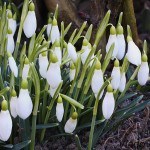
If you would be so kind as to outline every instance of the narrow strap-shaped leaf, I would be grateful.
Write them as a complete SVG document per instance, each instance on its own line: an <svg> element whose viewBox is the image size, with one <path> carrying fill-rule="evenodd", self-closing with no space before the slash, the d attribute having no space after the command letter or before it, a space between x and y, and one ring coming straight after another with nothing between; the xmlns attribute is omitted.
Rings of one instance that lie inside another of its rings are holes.
<svg viewBox="0 0 150 150"><path fill-rule="evenodd" d="M88 29L86 33L85 37L89 42L92 34L93 25L91 24Z"/></svg>
<svg viewBox="0 0 150 150"><path fill-rule="evenodd" d="M36 127L36 129L45 129L55 127L59 125L58 123L52 123L48 124L38 124Z"/></svg>

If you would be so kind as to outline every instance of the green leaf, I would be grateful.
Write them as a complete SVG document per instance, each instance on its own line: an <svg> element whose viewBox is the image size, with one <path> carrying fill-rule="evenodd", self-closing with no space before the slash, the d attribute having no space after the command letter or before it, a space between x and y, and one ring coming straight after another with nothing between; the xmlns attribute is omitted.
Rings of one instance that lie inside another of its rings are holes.
<svg viewBox="0 0 150 150"><path fill-rule="evenodd" d="M48 124L40 124L36 126L36 129L45 129L55 127L59 125L59 123L52 123Z"/></svg>
<svg viewBox="0 0 150 150"><path fill-rule="evenodd" d="M81 109L84 109L84 106L75 100L68 96L63 94L60 94L61 97L66 100L71 104Z"/></svg>
<svg viewBox="0 0 150 150"><path fill-rule="evenodd" d="M0 94L1 96L8 92L10 89L10 87L7 87L3 89L0 91Z"/></svg>
<svg viewBox="0 0 150 150"><path fill-rule="evenodd" d="M72 43L73 40L75 36L77 29L75 29L70 37L69 41L68 42L68 43Z"/></svg>
<svg viewBox="0 0 150 150"><path fill-rule="evenodd" d="M122 23L123 12L121 12L119 16L118 22L117 26Z"/></svg>
<svg viewBox="0 0 150 150"><path fill-rule="evenodd" d="M26 147L27 146L31 143L31 140L27 140L27 141L22 142L18 144L14 145L12 150L21 150L21 149Z"/></svg>
<svg viewBox="0 0 150 150"><path fill-rule="evenodd" d="M67 34L72 24L71 22L70 24L67 24L69 25L65 28L64 32L64 36Z"/></svg>
<svg viewBox="0 0 150 150"><path fill-rule="evenodd" d="M91 24L88 29L86 33L85 37L89 42L92 34L93 25Z"/></svg>

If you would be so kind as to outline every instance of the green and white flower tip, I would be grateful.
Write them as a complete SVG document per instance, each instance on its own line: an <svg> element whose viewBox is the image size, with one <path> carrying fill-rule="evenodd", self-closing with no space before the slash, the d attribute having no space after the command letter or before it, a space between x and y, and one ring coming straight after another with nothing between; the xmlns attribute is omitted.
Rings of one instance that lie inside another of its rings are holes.
<svg viewBox="0 0 150 150"><path fill-rule="evenodd" d="M114 111L115 106L115 102L113 94L113 88L111 84L110 83L107 87L107 91L103 100L102 107L102 109L103 115L105 119L109 119L112 115Z"/></svg>
<svg viewBox="0 0 150 150"><path fill-rule="evenodd" d="M148 80L149 76L149 68L147 60L148 59L146 54L143 54L142 57L142 62L139 70L138 73L137 78L138 76L138 82L141 86L145 85Z"/></svg>
<svg viewBox="0 0 150 150"><path fill-rule="evenodd" d="M99 60L97 58L97 61L95 65L95 68L93 76L92 75L91 86L92 90L95 96L95 99L97 97L98 93L104 82L103 75L103 73L101 69L101 64ZM99 100L102 96L103 94L103 90L100 95Z"/></svg>
<svg viewBox="0 0 150 150"><path fill-rule="evenodd" d="M8 19L8 26L12 31L13 36L15 32L17 27L16 18L16 12L13 16L11 11L10 10L7 15Z"/></svg>
<svg viewBox="0 0 150 150"><path fill-rule="evenodd" d="M132 64L138 66L141 64L141 53L139 49L135 44L130 36L127 37L128 46L127 55L126 53L128 61Z"/></svg>
<svg viewBox="0 0 150 150"><path fill-rule="evenodd" d="M29 117L32 112L33 106L31 98L29 94L28 87L28 83L27 79L23 80L22 79L21 88L19 94L19 96L17 102L17 113L20 118L25 119Z"/></svg>
<svg viewBox="0 0 150 150"><path fill-rule="evenodd" d="M15 45L13 36L11 28L9 28L7 34L7 39L8 37L7 42L7 51L11 53L11 55L14 51Z"/></svg>
<svg viewBox="0 0 150 150"><path fill-rule="evenodd" d="M57 100L56 111L56 116L58 121L61 122L64 114L64 109L63 102L61 96L59 96Z"/></svg>
<svg viewBox="0 0 150 150"><path fill-rule="evenodd" d="M46 29L47 33L47 37L51 36L50 35L50 34L52 27L52 19L49 17L48 21L47 30Z"/></svg>
<svg viewBox="0 0 150 150"><path fill-rule="evenodd" d="M68 54L69 57L75 64L77 60L77 55L75 47L70 43L69 42L67 46Z"/></svg>
<svg viewBox="0 0 150 150"><path fill-rule="evenodd" d="M119 87L121 76L119 64L119 62L117 58L114 62L114 66L111 74L112 79L111 82L113 89L117 90Z"/></svg>
<svg viewBox="0 0 150 150"><path fill-rule="evenodd" d="M27 78L28 76L29 71L30 67L29 63L29 59L26 57L24 62L24 66L22 72L22 78L23 80Z"/></svg>
<svg viewBox="0 0 150 150"><path fill-rule="evenodd" d="M48 69L46 73L46 77L47 81L51 88L55 89L56 88L57 88L62 80L61 81L61 76L60 65L59 65L57 56L53 53L51 56L51 60L50 58L51 61Z"/></svg>
<svg viewBox="0 0 150 150"><path fill-rule="evenodd" d="M125 53L126 43L125 42L124 33L123 35L124 31L123 28L120 24L117 28L117 36L118 48L118 52L116 57L120 60L124 57Z"/></svg>
<svg viewBox="0 0 150 150"><path fill-rule="evenodd" d="M5 100L3 100L1 104L0 120L0 140L5 141L7 141L9 138L11 134L12 128L12 121L8 108L8 102Z"/></svg>
<svg viewBox="0 0 150 150"><path fill-rule="evenodd" d="M48 61L47 52L45 51L46 52L42 52L39 56L39 70L40 74L43 78L47 78L46 77L47 68L49 63Z"/></svg>
<svg viewBox="0 0 150 150"><path fill-rule="evenodd" d="M113 49L112 59L113 59L117 56L118 52L118 43L116 35L116 30L114 26L112 25L110 29L110 33L108 41L106 45L106 52L108 53L109 50L112 44L115 43L114 50Z"/></svg>
<svg viewBox="0 0 150 150"><path fill-rule="evenodd" d="M125 88L126 84L126 79L125 72L123 72L121 76L120 83L119 84L119 88L118 88L120 92L123 92Z"/></svg>
<svg viewBox="0 0 150 150"><path fill-rule="evenodd" d="M60 64L61 66L62 58L62 52L60 47L60 43L57 39L55 42L55 47L53 52L54 52L58 59L59 66Z"/></svg>
<svg viewBox="0 0 150 150"><path fill-rule="evenodd" d="M11 70L14 74L15 77L18 77L18 68L14 59L12 56L13 55L9 52L7 52L8 58L8 60L9 66Z"/></svg>
<svg viewBox="0 0 150 150"><path fill-rule="evenodd" d="M72 115L66 123L64 129L66 133L72 133L75 129L77 124L77 120L78 114L77 112L73 112L73 114Z"/></svg>
<svg viewBox="0 0 150 150"><path fill-rule="evenodd" d="M76 70L75 66L73 62L71 62L70 65L70 73L69 71L70 82L74 80L75 76Z"/></svg>
<svg viewBox="0 0 150 150"><path fill-rule="evenodd" d="M50 95L53 99L53 97L58 87L54 88L50 87L49 90Z"/></svg>
<svg viewBox="0 0 150 150"><path fill-rule="evenodd" d="M13 117L14 118L18 117L17 116L17 95L15 90L12 90L11 94L10 105L10 110L11 114Z"/></svg>
<svg viewBox="0 0 150 150"><path fill-rule="evenodd" d="M35 33L37 26L37 22L35 12L35 7L33 2L32 1L29 5L29 10L25 19L23 26L23 30L27 38L30 38L34 33L35 35Z"/></svg>
<svg viewBox="0 0 150 150"><path fill-rule="evenodd" d="M60 41L60 34L59 29L57 23L57 21L54 17L52 24L51 34L51 38L52 44L57 40Z"/></svg>

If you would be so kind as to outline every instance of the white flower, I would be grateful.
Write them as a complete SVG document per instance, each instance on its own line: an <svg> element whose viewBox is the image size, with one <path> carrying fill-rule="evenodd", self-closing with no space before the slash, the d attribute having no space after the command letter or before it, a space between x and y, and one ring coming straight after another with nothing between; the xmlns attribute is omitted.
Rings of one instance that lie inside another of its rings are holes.
<svg viewBox="0 0 150 150"><path fill-rule="evenodd" d="M56 108L56 116L59 122L61 122L64 114L64 108L63 103L57 103Z"/></svg>
<svg viewBox="0 0 150 150"><path fill-rule="evenodd" d="M8 41L7 41L7 51L10 52L12 54L14 52L15 44L14 42L13 34L11 33L11 34L7 34ZM12 32L12 31L11 31Z"/></svg>
<svg viewBox="0 0 150 150"><path fill-rule="evenodd" d="M138 72L138 76L136 77L138 77L138 81L140 85L145 85L148 79L149 75L149 69L148 62L142 62L140 68Z"/></svg>
<svg viewBox="0 0 150 150"><path fill-rule="evenodd" d="M120 60L124 57L125 53L126 43L125 42L124 35L123 34L119 34L118 36L117 34L117 39L118 43L117 41L118 45L118 49L117 58Z"/></svg>
<svg viewBox="0 0 150 150"><path fill-rule="evenodd" d="M15 77L18 77L18 68L15 61L13 57L12 56L8 58L9 66L11 70L14 74Z"/></svg>
<svg viewBox="0 0 150 150"><path fill-rule="evenodd" d="M47 26L47 36L49 37L50 36L51 28L52 28L52 24L49 23Z"/></svg>
<svg viewBox="0 0 150 150"><path fill-rule="evenodd" d="M62 52L60 46L59 47L55 47L53 52L54 52L58 59L59 66L60 64L61 66L62 56Z"/></svg>
<svg viewBox="0 0 150 150"><path fill-rule="evenodd" d="M69 58L75 63L77 60L77 54L74 46L70 43L69 42L67 46L68 54Z"/></svg>
<svg viewBox="0 0 150 150"><path fill-rule="evenodd" d="M57 24L57 20L54 18L53 20L51 32L51 37L52 45L56 40L60 41L60 34L59 29Z"/></svg>
<svg viewBox="0 0 150 150"><path fill-rule="evenodd" d="M72 119L72 117L70 117L68 121L66 123L64 129L66 133L71 133L75 130L77 123L77 119Z"/></svg>
<svg viewBox="0 0 150 150"><path fill-rule="evenodd" d="M40 75L44 78L46 78L46 74L48 66L48 65L49 61L48 63L47 53L46 56L43 56L41 53L39 56L39 69Z"/></svg>
<svg viewBox="0 0 150 150"><path fill-rule="evenodd" d="M105 119L109 119L113 113L114 111L115 106L115 102L113 94L113 92L106 92L106 94L103 101L102 105L102 109L103 115Z"/></svg>
<svg viewBox="0 0 150 150"><path fill-rule="evenodd" d="M31 97L30 97L28 89L22 89L21 87L20 91L17 103L17 113L20 118L25 119L29 117L32 112L33 105L32 102Z"/></svg>
<svg viewBox="0 0 150 150"><path fill-rule="evenodd" d="M58 87L56 88L51 88L50 86L49 92L52 98L53 98L54 95Z"/></svg>
<svg viewBox="0 0 150 150"><path fill-rule="evenodd" d="M49 83L50 87L54 89L58 87L61 81L61 77L60 66L58 62L54 63L51 62L46 74L46 78L48 83Z"/></svg>
<svg viewBox="0 0 150 150"><path fill-rule="evenodd" d="M0 140L5 141L7 141L9 138L11 134L12 128L12 120L10 114L8 110L4 111L5 110L1 110L0 115Z"/></svg>
<svg viewBox="0 0 150 150"><path fill-rule="evenodd" d="M94 72L91 83L92 90L95 95L96 98L97 96L97 95L104 82L102 70L100 69L95 69ZM100 95L99 100L102 96L103 94L103 90Z"/></svg>
<svg viewBox="0 0 150 150"><path fill-rule="evenodd" d="M17 103L17 96L13 97L13 95L10 100L10 110L11 114L15 119L17 116L17 107L16 109Z"/></svg>
<svg viewBox="0 0 150 150"><path fill-rule="evenodd" d="M30 65L28 64L24 64L23 70L22 73L22 78L23 80L27 78L30 67Z"/></svg>
<svg viewBox="0 0 150 150"><path fill-rule="evenodd" d="M141 53L139 49L132 40L131 37L128 37L128 45L127 58L129 62L137 66L141 64Z"/></svg>
<svg viewBox="0 0 150 150"><path fill-rule="evenodd" d="M70 79L70 82L74 80L75 74L76 73L76 69L74 68L75 69L70 69L69 75Z"/></svg>
<svg viewBox="0 0 150 150"><path fill-rule="evenodd" d="M121 75L120 74L120 67L115 67L115 65L112 71L111 76L112 78L111 83L113 87L113 89L117 90L119 86L120 82Z"/></svg>
<svg viewBox="0 0 150 150"><path fill-rule="evenodd" d="M29 10L24 22L23 27L24 32L27 38L29 38L35 33L37 26L37 22L35 13L34 8L35 10L34 5L33 3L30 3Z"/></svg>
<svg viewBox="0 0 150 150"><path fill-rule="evenodd" d="M126 84L126 79L125 72L123 72L123 75L122 73L121 78L119 86L119 91L122 92L124 91Z"/></svg>

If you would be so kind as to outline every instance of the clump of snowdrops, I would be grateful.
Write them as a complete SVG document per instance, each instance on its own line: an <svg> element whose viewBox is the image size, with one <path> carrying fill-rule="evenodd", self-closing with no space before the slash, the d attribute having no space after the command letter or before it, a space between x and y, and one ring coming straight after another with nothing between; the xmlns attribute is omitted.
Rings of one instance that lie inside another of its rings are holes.
<svg viewBox="0 0 150 150"><path fill-rule="evenodd" d="M132 34L129 26L127 26L127 37L124 36L124 30L121 24L123 14L121 13L116 27L109 23L110 11L107 12L99 27L93 46L90 41L93 26L90 25L84 37L80 35L86 26L85 21L79 30L74 30L68 41L65 41L65 37L71 26L71 22L66 28L63 21L59 29L57 22L58 10L58 5L53 16L49 16L47 25L42 28L39 34L36 34L37 22L35 12L35 7L33 2L28 0L24 0L20 21L17 27L17 14L14 8L14 4L9 4L3 3L0 9L0 62L1 66L0 79L0 92L1 100L0 123L0 146L5 148L14 149L19 149L27 147L33 150L35 145L35 140L38 142L43 142L46 133L49 132L48 128L55 128L57 131L55 136L74 136L78 149L82 149L82 145L77 134L82 130L86 128L90 128L89 142L87 146L89 150L94 146L99 137L114 129L126 119L135 113L143 109L145 106L150 104L149 100L141 102L143 96L133 92L126 94L130 86L139 84L143 87L149 79L149 68L147 60L147 44L145 40L143 50L141 52L132 39ZM101 50L97 49L98 44L105 31L107 26L110 26L110 33L106 48L106 55L102 57ZM130 65L134 66L135 70L128 79L126 75ZM17 133L18 128L21 128L20 139L16 145L14 143L14 138L18 136ZM111 61L114 65L110 75L105 73ZM122 102L130 98L134 99L128 105L120 107ZM81 37L83 41L80 49L75 49L75 45ZM22 33L25 35L29 42L21 42ZM14 41L14 35L17 35L17 39ZM39 138L35 138L37 134Z"/></svg>

